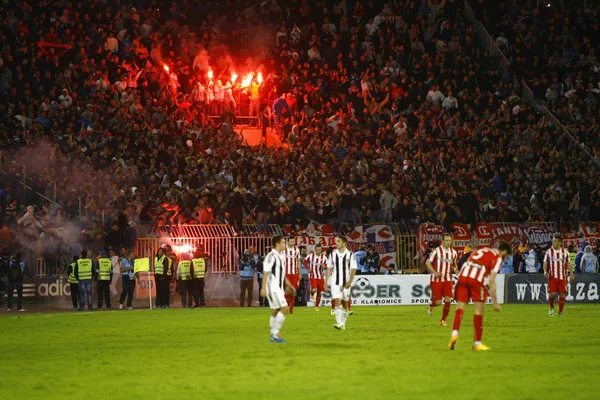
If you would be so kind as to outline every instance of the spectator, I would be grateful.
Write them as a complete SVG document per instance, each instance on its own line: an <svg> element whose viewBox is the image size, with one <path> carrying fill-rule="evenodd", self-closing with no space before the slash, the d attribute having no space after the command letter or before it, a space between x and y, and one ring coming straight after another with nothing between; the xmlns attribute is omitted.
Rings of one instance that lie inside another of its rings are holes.
<svg viewBox="0 0 600 400"><path fill-rule="evenodd" d="M593 250L591 246L587 245L584 250L584 254L581 260L581 273L598 273L598 258L593 254Z"/></svg>

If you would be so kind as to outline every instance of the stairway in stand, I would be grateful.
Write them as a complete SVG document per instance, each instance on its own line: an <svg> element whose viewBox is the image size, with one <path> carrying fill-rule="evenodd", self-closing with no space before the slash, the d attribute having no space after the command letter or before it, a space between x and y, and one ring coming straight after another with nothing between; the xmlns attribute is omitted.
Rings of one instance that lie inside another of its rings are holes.
<svg viewBox="0 0 600 400"><path fill-rule="evenodd" d="M242 135L245 141L251 146L260 146L262 139L262 129L254 126L246 125L235 125L235 131ZM266 143L268 147L274 146L279 148L280 147L286 148L290 145L281 142L281 140L275 132L275 131L268 128L267 133Z"/></svg>

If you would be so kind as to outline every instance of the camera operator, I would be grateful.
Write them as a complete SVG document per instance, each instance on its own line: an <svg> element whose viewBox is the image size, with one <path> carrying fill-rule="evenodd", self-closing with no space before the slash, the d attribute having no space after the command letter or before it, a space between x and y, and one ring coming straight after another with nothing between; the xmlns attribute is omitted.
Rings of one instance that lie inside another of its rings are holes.
<svg viewBox="0 0 600 400"><path fill-rule="evenodd" d="M253 291L254 275L256 268L256 263L253 257L251 257L251 253L249 249L246 249L243 254L239 261L240 281L241 294L240 295L240 307L243 307L245 298L247 298L247 306L251 308L253 296Z"/></svg>
<svg viewBox="0 0 600 400"><path fill-rule="evenodd" d="M264 268L263 267L263 258L255 251L252 255L252 260L256 264L257 278L258 285L259 301L259 307L268 307L269 305L267 297L259 296L262 289L262 281Z"/></svg>
<svg viewBox="0 0 600 400"><path fill-rule="evenodd" d="M367 245L366 263L368 270L368 274L373 275L374 275L378 274L380 261L380 257L378 253L377 253L372 245L369 245L368 247Z"/></svg>

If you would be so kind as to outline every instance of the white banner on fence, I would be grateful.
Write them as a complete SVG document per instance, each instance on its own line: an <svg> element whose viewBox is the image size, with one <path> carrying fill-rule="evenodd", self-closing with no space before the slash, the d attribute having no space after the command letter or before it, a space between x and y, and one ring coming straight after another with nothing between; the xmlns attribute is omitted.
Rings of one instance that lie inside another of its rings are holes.
<svg viewBox="0 0 600 400"><path fill-rule="evenodd" d="M360 275L355 277L351 291L352 306L373 305L424 305L429 304L431 295L430 290L430 275ZM504 301L505 282L504 275L498 275L496 280L497 284L497 294L499 303L503 305ZM331 299L329 292L323 294L322 306L330 305ZM491 305L491 297L488 301Z"/></svg>

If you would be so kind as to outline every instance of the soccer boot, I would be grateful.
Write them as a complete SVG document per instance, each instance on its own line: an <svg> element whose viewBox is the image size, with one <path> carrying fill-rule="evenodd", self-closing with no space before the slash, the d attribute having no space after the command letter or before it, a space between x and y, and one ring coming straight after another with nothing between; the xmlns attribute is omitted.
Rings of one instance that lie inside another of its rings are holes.
<svg viewBox="0 0 600 400"><path fill-rule="evenodd" d="M447 324L445 320L443 320L440 322L440 326L445 327L447 326Z"/></svg>
<svg viewBox="0 0 600 400"><path fill-rule="evenodd" d="M432 315L433 313L433 307L430 305L428 305L428 309L427 311L429 315Z"/></svg>
<svg viewBox="0 0 600 400"><path fill-rule="evenodd" d="M318 312L319 311L319 307L317 307L319 306L315 307L315 311Z"/></svg>
<svg viewBox="0 0 600 400"><path fill-rule="evenodd" d="M448 347L450 350L454 350L458 339L458 336L452 336L450 341Z"/></svg>
<svg viewBox="0 0 600 400"><path fill-rule="evenodd" d="M333 325L336 330L345 330L345 326L341 324L337 324L337 323Z"/></svg>
<svg viewBox="0 0 600 400"><path fill-rule="evenodd" d="M562 313L558 313L558 317L561 318L565 317L564 316L564 314Z"/></svg>
<svg viewBox="0 0 600 400"><path fill-rule="evenodd" d="M481 345L475 345L473 346L473 350L478 351L487 351L491 349L487 346L483 344L479 344Z"/></svg>
<svg viewBox="0 0 600 400"><path fill-rule="evenodd" d="M554 316L554 310L555 309L551 308L549 310L549 316L552 317Z"/></svg>
<svg viewBox="0 0 600 400"><path fill-rule="evenodd" d="M279 335L271 335L270 338L270 342L273 343L286 343L288 342Z"/></svg>
<svg viewBox="0 0 600 400"><path fill-rule="evenodd" d="M354 315L354 312L350 310L349 312L348 310L348 315Z"/></svg>

